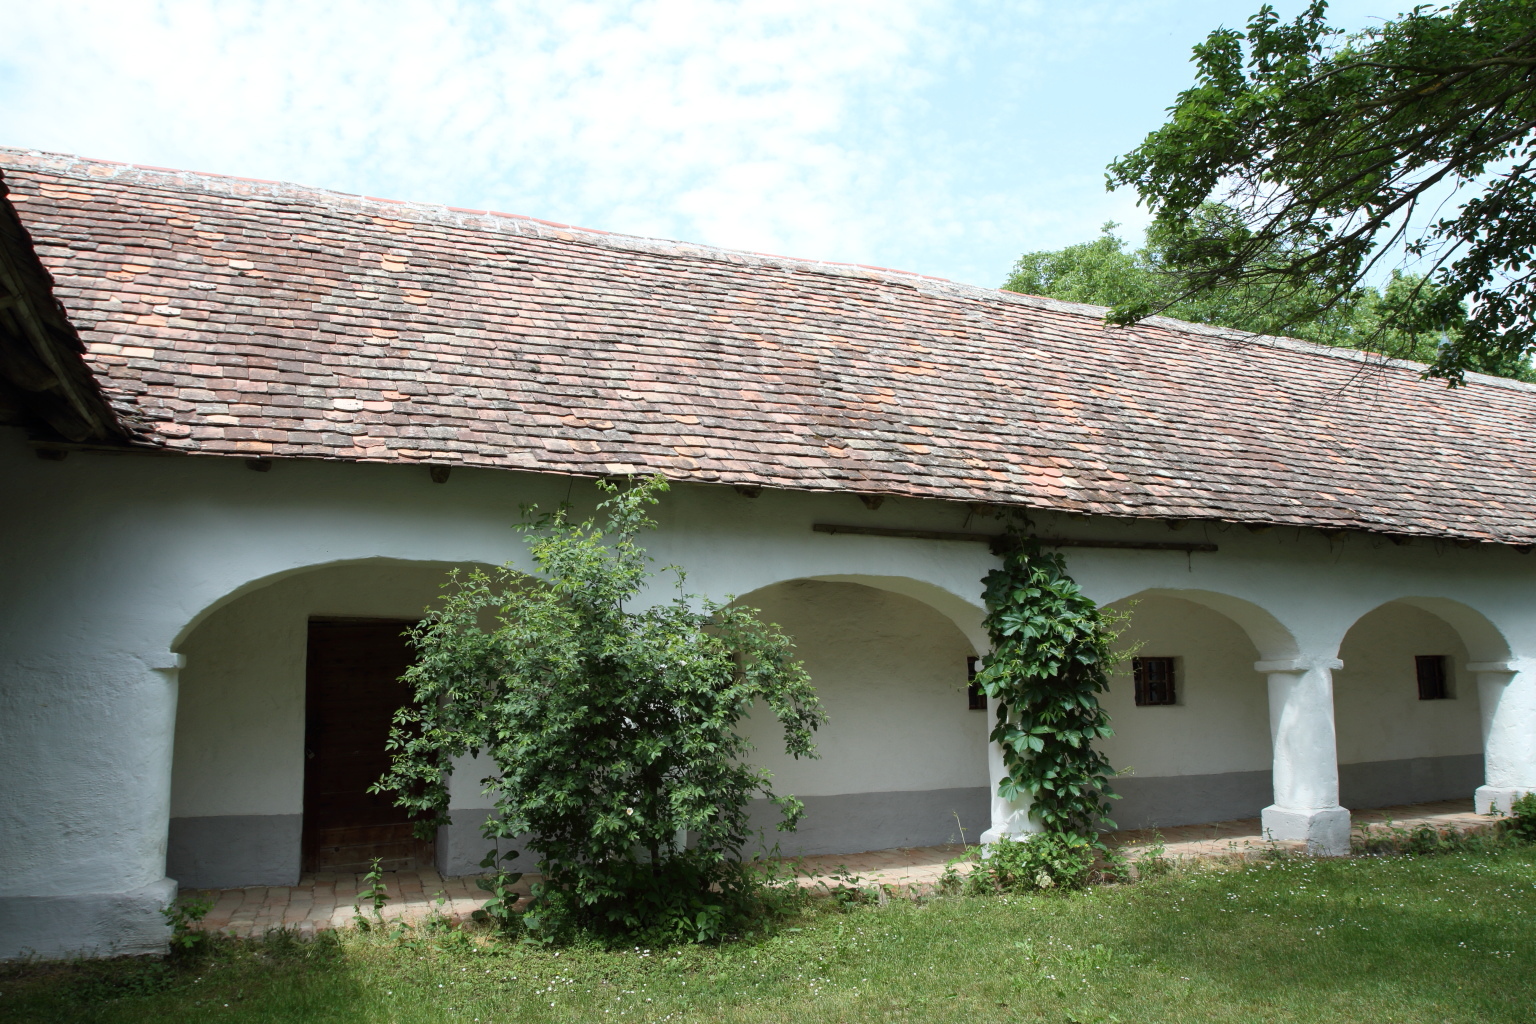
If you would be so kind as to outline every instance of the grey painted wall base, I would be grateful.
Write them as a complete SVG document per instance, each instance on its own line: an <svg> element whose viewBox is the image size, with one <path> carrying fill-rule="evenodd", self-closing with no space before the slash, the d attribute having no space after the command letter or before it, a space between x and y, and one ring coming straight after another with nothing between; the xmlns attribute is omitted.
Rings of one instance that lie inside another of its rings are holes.
<svg viewBox="0 0 1536 1024"><path fill-rule="evenodd" d="M755 800L749 808L751 827L764 830L768 849L777 842L781 853L788 856L849 853L898 847L925 846L960 841L963 827L965 839L974 843L989 824L989 801L986 787L939 790L849 794L802 798L806 809L796 833L777 832L778 809L765 800ZM480 833L483 812L455 810L453 823L438 830L438 870L446 876L482 873L479 863L491 845ZM503 842L502 850L519 849L523 854L512 863L515 870L534 871L536 854L526 850L519 841ZM759 852L751 842L743 854Z"/></svg>
<svg viewBox="0 0 1536 1024"><path fill-rule="evenodd" d="M990 823L990 803L987 787L871 793L802 797L806 810L795 833L776 831L779 810L766 800L755 800L750 809L752 828L763 829L767 848L777 843L781 853L788 856L848 853L899 847L925 846L962 841L975 842Z"/></svg>
<svg viewBox="0 0 1536 1024"><path fill-rule="evenodd" d="M764 800L754 801L750 810L752 827L765 829L767 849L777 843L783 855L833 854L946 843L977 839L991 822L986 787L805 797L806 812L796 833L776 832L777 810ZM300 876L301 814L262 816L227 816L171 819L166 871L186 889L296 884ZM1268 770L1205 775L1119 778L1112 785L1122 798L1111 804L1110 815L1120 828L1149 828L1257 817L1274 799ZM1358 809L1471 797L1484 778L1481 754L1340 765L1341 804ZM437 869L445 876L477 874L490 843L480 834L485 812L460 808L437 836ZM531 872L534 856L515 841L502 846L523 851L512 867Z"/></svg>
<svg viewBox="0 0 1536 1024"><path fill-rule="evenodd" d="M1339 765L1340 803L1347 808L1363 809L1453 799L1470 799L1484 780L1484 760L1481 754L1343 764Z"/></svg>
<svg viewBox="0 0 1536 1024"><path fill-rule="evenodd" d="M1269 770L1202 775L1151 777L1129 776L1112 780L1111 786L1122 798L1110 802L1108 815L1120 829L1154 828L1256 817L1273 800L1272 779Z"/></svg>
<svg viewBox="0 0 1536 1024"><path fill-rule="evenodd" d="M41 897L0 897L0 961L33 956L50 959L78 956L104 956L164 953L169 949L170 928L159 911L170 903L176 892L176 883L168 878L126 893L99 893Z"/></svg>
<svg viewBox="0 0 1536 1024"><path fill-rule="evenodd" d="M1273 801L1271 772L1255 771L1205 775L1116 778L1111 785L1122 798L1111 803L1109 815L1121 829L1163 827L1256 817ZM1345 808L1364 809L1471 797L1482 781L1484 771L1482 754L1344 764L1339 766L1340 802Z"/></svg>
<svg viewBox="0 0 1536 1024"><path fill-rule="evenodd" d="M479 865L495 843L482 835L482 828L490 809L453 809L450 813L452 822L439 828L436 838L436 850L437 870L445 877L483 874L486 870ZM516 849L521 856L504 862L512 871L531 872L535 870L536 854L526 849L523 839L501 840L497 847L502 854Z"/></svg>
<svg viewBox="0 0 1536 1024"><path fill-rule="evenodd" d="M297 884L301 870L302 814L281 815L241 815L177 818L170 819L167 854L167 874L185 888L222 888Z"/></svg>

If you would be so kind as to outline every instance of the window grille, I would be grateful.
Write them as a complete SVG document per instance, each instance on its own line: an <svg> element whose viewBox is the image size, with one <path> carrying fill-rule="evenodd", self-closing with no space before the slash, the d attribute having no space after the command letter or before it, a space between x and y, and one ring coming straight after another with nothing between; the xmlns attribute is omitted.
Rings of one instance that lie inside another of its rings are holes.
<svg viewBox="0 0 1536 1024"><path fill-rule="evenodd" d="M1176 701L1175 659L1171 657L1136 657L1132 659L1135 691L1135 705L1142 706L1174 705Z"/></svg>
<svg viewBox="0 0 1536 1024"><path fill-rule="evenodd" d="M987 707L987 697L975 680L978 672L979 659L975 656L967 657L968 689L968 706L970 710L986 711Z"/></svg>

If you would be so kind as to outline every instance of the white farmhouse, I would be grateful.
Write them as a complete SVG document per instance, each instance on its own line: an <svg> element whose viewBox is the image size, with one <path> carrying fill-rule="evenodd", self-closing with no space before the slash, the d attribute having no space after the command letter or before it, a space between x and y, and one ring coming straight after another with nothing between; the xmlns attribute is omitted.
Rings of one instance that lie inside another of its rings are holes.
<svg viewBox="0 0 1536 1024"><path fill-rule="evenodd" d="M291 885L306 869L345 867L375 855L467 873L481 857L477 766L456 774L454 825L417 844L391 806L361 791L380 771L382 723L401 700L402 626L419 617L452 566L527 563L514 523L520 504L592 506L596 476L662 472L674 481L651 552L688 568L690 590L757 605L794 636L829 714L814 762L761 756L809 812L786 851L850 852L1030 830L1028 810L990 797L1000 765L988 756L989 713L967 691L967 662L986 649L980 597L999 509L1026 509L1093 600L1133 613L1124 641L1141 645L1107 695L1122 828L1261 816L1270 833L1334 853L1347 847L1350 809L1472 796L1486 810L1536 785L1536 388L1483 377L1450 391L1408 365L1162 320L1108 329L1101 310L886 271L625 237L498 214L368 199L285 185L3 150L0 213L0 786L0 957L163 949L162 908L178 886Z"/></svg>

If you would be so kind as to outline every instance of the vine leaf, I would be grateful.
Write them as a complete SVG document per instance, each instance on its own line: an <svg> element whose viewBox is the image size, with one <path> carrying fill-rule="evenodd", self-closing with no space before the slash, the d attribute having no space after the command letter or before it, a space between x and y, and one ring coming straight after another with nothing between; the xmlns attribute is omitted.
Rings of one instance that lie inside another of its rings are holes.
<svg viewBox="0 0 1536 1024"><path fill-rule="evenodd" d="M1113 619L1094 604L1068 575L1061 555L1043 552L1035 538L1022 538L1002 550L1003 565L984 579L991 652L983 657L975 683L998 701L997 720L990 737L1001 749L1007 774L998 784L998 795L1010 801L1027 792L1033 799L1032 813L1047 832L1076 834L1094 841L1099 829L1115 826L1106 816L1108 801L1117 798L1107 783L1113 772L1105 756L1093 747L1093 741L1114 734L1097 696L1108 688L1107 671L1115 663Z"/></svg>

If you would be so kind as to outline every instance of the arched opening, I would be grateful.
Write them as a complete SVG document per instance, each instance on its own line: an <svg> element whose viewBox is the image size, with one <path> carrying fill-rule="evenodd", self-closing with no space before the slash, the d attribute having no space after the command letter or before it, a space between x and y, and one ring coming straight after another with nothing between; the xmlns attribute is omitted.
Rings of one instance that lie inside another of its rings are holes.
<svg viewBox="0 0 1536 1024"><path fill-rule="evenodd" d="M1107 607L1126 608L1137 602L1159 597L1175 598L1208 608L1233 621L1247 635L1264 661L1281 661L1296 658L1300 653L1300 647L1293 632L1271 612L1249 600L1216 591L1191 588L1148 588L1103 604Z"/></svg>
<svg viewBox="0 0 1536 1024"><path fill-rule="evenodd" d="M1111 675L1109 692L1102 698L1115 734L1099 744L1115 769L1128 772L1112 782L1121 798L1111 804L1110 815L1120 828L1162 827L1254 817L1272 800L1271 745L1266 678L1253 668L1256 661L1295 649L1289 633L1264 610L1236 598L1200 591L1149 590L1109 605L1109 610L1130 614L1116 647L1131 654Z"/></svg>
<svg viewBox="0 0 1536 1024"><path fill-rule="evenodd" d="M311 837L318 824L315 808L326 792L317 761L343 783L357 782L346 773L372 773L375 764L349 764L353 744L381 758L383 737L361 732L386 730L391 701L403 700L404 688L395 691L403 643L399 631L420 617L437 595L452 566L446 563L374 559L320 566L284 575L243 591L197 620L178 646L187 663L180 673L172 779L167 873L188 888L294 884L302 871L307 821ZM326 661L327 708L316 705L317 668L310 649L313 623L359 624L362 628ZM455 803L473 806L480 802L472 771L455 788ZM317 729L337 751L316 750ZM317 715L351 729L343 734L316 719ZM452 850L440 843L436 855L439 865ZM369 799L360 791L357 808ZM397 651L375 651L381 644Z"/></svg>
<svg viewBox="0 0 1536 1024"><path fill-rule="evenodd" d="M776 723L762 710L743 723L743 731L756 748L753 761L771 770L776 793L797 795L807 807L796 833L772 832L776 811L766 804L754 809L755 820L769 827L766 840L788 854L844 853L975 840L990 821L986 751L989 718L984 709L972 711L968 691L968 660L978 652L958 625L931 605L890 587L821 579L796 579L767 586L740 597L737 603L760 609L765 620L778 624L795 643L829 719L816 736L818 759L797 761L784 755Z"/></svg>
<svg viewBox="0 0 1536 1024"><path fill-rule="evenodd" d="M1455 799L1469 799L1484 779L1483 746L1476 678L1467 670L1470 663L1507 660L1509 651L1498 631L1481 614L1461 603L1441 598L1403 598L1379 606L1354 622L1341 643L1339 656L1344 665L1333 676L1335 723L1341 804L1353 810Z"/></svg>

